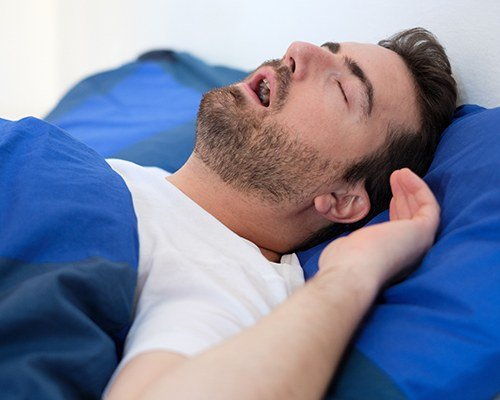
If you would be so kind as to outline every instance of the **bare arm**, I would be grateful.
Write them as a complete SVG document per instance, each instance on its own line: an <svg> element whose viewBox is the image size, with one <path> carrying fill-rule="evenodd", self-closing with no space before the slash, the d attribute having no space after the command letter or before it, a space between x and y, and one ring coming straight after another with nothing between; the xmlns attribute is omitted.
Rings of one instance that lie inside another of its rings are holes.
<svg viewBox="0 0 500 400"><path fill-rule="evenodd" d="M344 239L335 241L326 248L320 259L320 272L285 302L251 328L201 355L188 359L165 352L151 352L132 360L118 377L109 394L109 399L139 398L144 399L170 398L181 399L203 399L207 398L228 399L317 399L321 398L351 336L382 285L409 264L417 260L431 244L437 227L439 209L431 192L421 180L406 169L393 174L391 181L394 196L391 206L391 222L363 229ZM127 375L127 370L135 372Z"/></svg>

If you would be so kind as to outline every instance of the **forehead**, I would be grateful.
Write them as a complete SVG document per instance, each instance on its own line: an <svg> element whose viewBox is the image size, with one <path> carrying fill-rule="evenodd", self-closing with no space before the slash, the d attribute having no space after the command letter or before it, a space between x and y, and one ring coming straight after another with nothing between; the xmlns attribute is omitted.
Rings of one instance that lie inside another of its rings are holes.
<svg viewBox="0 0 500 400"><path fill-rule="evenodd" d="M373 86L374 101L373 116L382 122L402 124L417 130L419 122L417 111L416 87L412 76L402 57L393 51L377 45L371 44L351 42L340 43L339 54L347 56L356 61Z"/></svg>

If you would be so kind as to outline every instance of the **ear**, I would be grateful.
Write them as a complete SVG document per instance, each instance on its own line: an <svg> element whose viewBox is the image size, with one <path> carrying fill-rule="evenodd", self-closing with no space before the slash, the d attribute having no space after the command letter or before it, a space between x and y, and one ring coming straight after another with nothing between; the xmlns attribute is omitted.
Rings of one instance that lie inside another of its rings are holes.
<svg viewBox="0 0 500 400"><path fill-rule="evenodd" d="M341 185L332 192L317 196L314 200L314 204L316 211L329 220L338 223L351 223L356 222L364 218L369 212L371 207L369 197L364 187L364 182L359 182L353 186Z"/></svg>

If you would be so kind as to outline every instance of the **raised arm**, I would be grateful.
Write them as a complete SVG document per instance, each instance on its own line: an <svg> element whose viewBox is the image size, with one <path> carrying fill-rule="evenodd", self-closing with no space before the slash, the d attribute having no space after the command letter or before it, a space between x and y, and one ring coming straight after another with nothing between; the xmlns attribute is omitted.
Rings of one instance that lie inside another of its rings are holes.
<svg viewBox="0 0 500 400"><path fill-rule="evenodd" d="M318 399L322 396L352 334L383 284L419 259L432 244L439 219L439 207L431 192L422 180L408 170L400 170L391 175L391 185L394 197L391 203L390 222L362 229L329 245L320 257L320 272L285 302L251 328L196 357L186 358L162 351L146 353L133 359L122 371L111 388L108 399L207 399Z"/></svg>

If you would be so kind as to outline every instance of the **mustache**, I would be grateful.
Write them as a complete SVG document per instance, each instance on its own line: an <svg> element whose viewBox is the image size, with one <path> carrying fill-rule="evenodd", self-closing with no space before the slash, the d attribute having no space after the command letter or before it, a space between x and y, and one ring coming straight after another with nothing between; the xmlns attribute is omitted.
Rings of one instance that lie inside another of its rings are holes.
<svg viewBox="0 0 500 400"><path fill-rule="evenodd" d="M279 59L271 59L263 62L256 70L257 70L262 67L267 66L269 66L275 69L278 69L281 65L282 67L281 60Z"/></svg>

